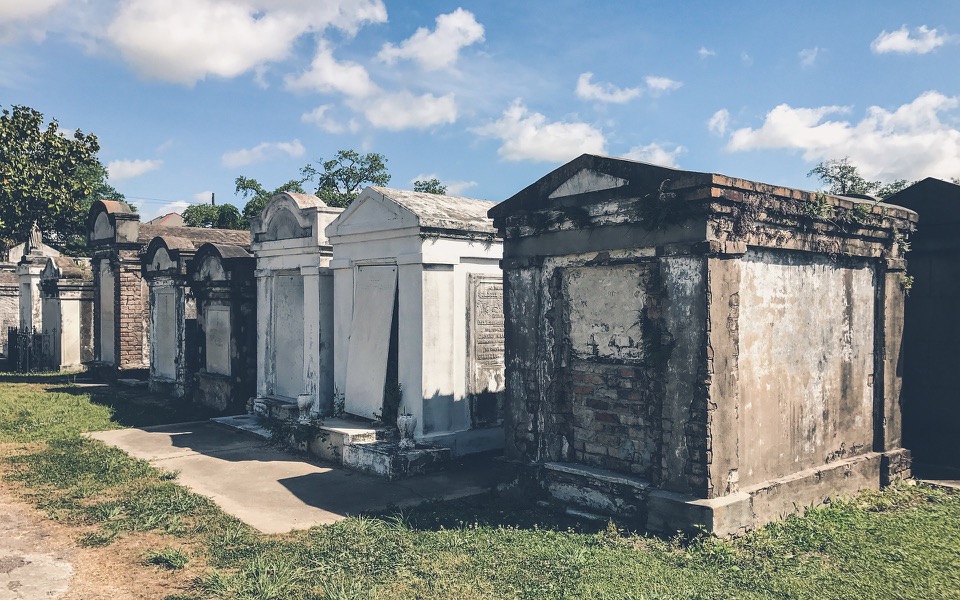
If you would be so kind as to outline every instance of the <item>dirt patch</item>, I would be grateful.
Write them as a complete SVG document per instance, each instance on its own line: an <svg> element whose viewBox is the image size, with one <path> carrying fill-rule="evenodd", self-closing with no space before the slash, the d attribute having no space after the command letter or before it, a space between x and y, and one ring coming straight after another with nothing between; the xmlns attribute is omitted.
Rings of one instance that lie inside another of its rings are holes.
<svg viewBox="0 0 960 600"><path fill-rule="evenodd" d="M170 594L187 594L193 577L199 574L199 565L180 571L168 571L142 564L144 555L149 551L171 546L181 547L181 540L167 536L145 533L124 537L105 547L99 548L80 547L77 540L87 530L56 523L19 498L10 482L0 481L0 600L15 600L31 598L55 598L66 600L160 599Z"/></svg>

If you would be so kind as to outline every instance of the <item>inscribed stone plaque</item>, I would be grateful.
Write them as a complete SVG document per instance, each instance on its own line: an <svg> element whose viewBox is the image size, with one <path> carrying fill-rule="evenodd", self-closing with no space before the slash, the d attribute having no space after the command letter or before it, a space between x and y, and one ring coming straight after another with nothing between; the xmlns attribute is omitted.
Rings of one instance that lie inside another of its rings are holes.
<svg viewBox="0 0 960 600"><path fill-rule="evenodd" d="M108 261L101 261L99 283L100 287L99 292L99 339L100 361L111 365L116 363L115 351L115 281L113 271Z"/></svg>
<svg viewBox="0 0 960 600"><path fill-rule="evenodd" d="M161 377L172 379L176 377L176 357L177 353L176 340L177 316L176 318L175 298L173 289L157 289L154 296L154 329L151 338L154 345L154 372Z"/></svg>
<svg viewBox="0 0 960 600"><path fill-rule="evenodd" d="M468 327L468 366L469 386L468 393L475 394L502 391L504 386L504 334L503 285L501 277L477 274L470 274L468 281L468 300L469 304Z"/></svg>
<svg viewBox="0 0 960 600"><path fill-rule="evenodd" d="M230 322L230 308L221 306L212 306L207 308L204 325L205 341L205 369L209 374L230 375L230 341L231 337Z"/></svg>
<svg viewBox="0 0 960 600"><path fill-rule="evenodd" d="M275 395L290 398L295 398L304 392L303 354L304 338L304 286L303 277L297 273L292 275L279 275L275 278L273 314L274 320L273 340L275 363Z"/></svg>

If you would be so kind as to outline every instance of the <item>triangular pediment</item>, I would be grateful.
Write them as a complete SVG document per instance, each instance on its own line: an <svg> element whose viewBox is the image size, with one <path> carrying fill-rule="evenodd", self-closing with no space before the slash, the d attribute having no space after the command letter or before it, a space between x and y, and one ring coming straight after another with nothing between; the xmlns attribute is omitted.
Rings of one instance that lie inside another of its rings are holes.
<svg viewBox="0 0 960 600"><path fill-rule="evenodd" d="M378 193L369 193L365 192L349 206L327 229L328 236L345 235L377 231L392 230L418 226L418 217L411 212Z"/></svg>
<svg viewBox="0 0 960 600"><path fill-rule="evenodd" d="M555 189L548 197L551 199L617 188L630 184L628 180L591 169L581 169Z"/></svg>

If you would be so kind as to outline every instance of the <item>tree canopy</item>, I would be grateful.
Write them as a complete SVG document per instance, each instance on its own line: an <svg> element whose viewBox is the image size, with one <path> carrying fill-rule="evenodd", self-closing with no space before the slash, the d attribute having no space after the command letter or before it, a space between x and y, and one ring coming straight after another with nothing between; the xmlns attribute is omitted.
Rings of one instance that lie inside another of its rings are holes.
<svg viewBox="0 0 960 600"><path fill-rule="evenodd" d="M437 194L440 195L446 195L447 190L447 186L442 184L440 180L436 178L432 178L428 180L414 180L413 189L416 192Z"/></svg>
<svg viewBox="0 0 960 600"><path fill-rule="evenodd" d="M860 174L858 168L846 157L842 159L832 159L820 163L808 173L808 177L816 176L822 183L828 186L827 193L838 195L858 194L871 195L881 199L885 198L912 184L903 178L886 184L880 181L869 181Z"/></svg>
<svg viewBox="0 0 960 600"><path fill-rule="evenodd" d="M375 153L360 154L353 150L340 150L333 159L325 161L321 160L321 171L309 163L301 169L299 178L292 179L272 190L268 190L256 179L243 176L237 176L235 193L247 201L242 212L242 228L249 227L250 220L260 214L268 201L275 195L284 192L306 193L305 185L309 182L318 181L315 194L329 206L346 208L358 195L361 187L368 184L383 186L388 184L391 177L386 168L387 159L383 155Z"/></svg>
<svg viewBox="0 0 960 600"><path fill-rule="evenodd" d="M310 180L317 179L316 195L329 206L346 208L358 195L362 185L369 184L385 187L391 179L386 167L387 158L377 153L369 153L362 155L355 151L349 150L339 150L334 158L326 161L321 160L322 172L309 164L300 172Z"/></svg>
<svg viewBox="0 0 960 600"><path fill-rule="evenodd" d="M230 204L216 205L201 204L189 206L182 213L185 225L192 227L199 227L244 230L250 226L243 217L237 207Z"/></svg>
<svg viewBox="0 0 960 600"><path fill-rule="evenodd" d="M35 222L45 241L67 253L76 253L83 248L86 216L93 201L97 199L123 200L123 195L106 183L107 171L96 156L100 146L96 136L77 130L69 137L62 133L55 118L45 125L43 113L26 106L14 105L9 109L3 109L0 118L0 244L7 248L25 239Z"/></svg>
<svg viewBox="0 0 960 600"><path fill-rule="evenodd" d="M243 228L249 228L250 221L261 213L269 199L282 192L306 193L303 184L310 179L302 174L305 169L301 169L301 178L290 180L271 191L264 188L262 184L255 179L242 176L237 177L235 181L235 193L241 197L247 200L242 212Z"/></svg>

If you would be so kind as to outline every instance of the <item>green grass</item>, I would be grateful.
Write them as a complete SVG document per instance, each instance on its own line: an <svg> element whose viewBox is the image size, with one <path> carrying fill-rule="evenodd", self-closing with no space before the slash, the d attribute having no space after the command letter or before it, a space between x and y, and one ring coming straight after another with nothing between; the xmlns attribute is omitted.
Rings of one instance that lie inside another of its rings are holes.
<svg viewBox="0 0 960 600"><path fill-rule="evenodd" d="M158 550L148 552L144 559L145 564L159 567L170 570L180 570L184 568L189 561L189 557L182 549L168 547Z"/></svg>
<svg viewBox="0 0 960 600"><path fill-rule="evenodd" d="M213 503L176 484L175 473L161 471L118 450L76 435L81 431L178 417L161 407L137 405L137 397L109 398L109 391L48 391L51 385L34 382L0 383L0 441L7 442L6 476L24 486L23 492L54 519L77 526L81 545L102 545L147 531L158 532L189 548L191 568L202 568L191 593L197 598L253 599L458 598L633 598L960 598L960 496L925 486L898 485L884 491L836 501L730 541L707 536L665 539L572 520L510 498L495 496L422 506L413 510L352 518L333 524L287 535L262 535L223 513ZM149 554L146 561L168 569L186 565L187 552L167 547ZM9 424L11 418L29 422L30 426Z"/></svg>

